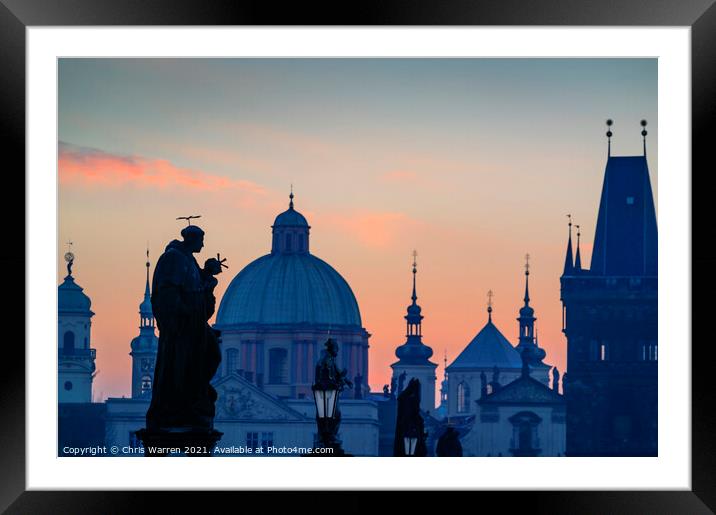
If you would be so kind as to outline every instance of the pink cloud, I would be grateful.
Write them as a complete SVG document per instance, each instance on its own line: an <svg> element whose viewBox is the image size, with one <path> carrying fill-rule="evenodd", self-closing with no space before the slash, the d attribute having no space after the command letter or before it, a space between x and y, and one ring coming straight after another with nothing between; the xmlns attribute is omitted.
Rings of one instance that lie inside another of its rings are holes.
<svg viewBox="0 0 716 515"><path fill-rule="evenodd" d="M408 171L402 170L392 170L381 175L379 179L383 182L388 183L399 183L417 180L418 177L416 173Z"/></svg>
<svg viewBox="0 0 716 515"><path fill-rule="evenodd" d="M326 215L324 220L320 220L322 224L337 229L343 233L350 234L366 247L381 248L388 246L396 241L398 236L417 226L418 222L408 217L405 213L395 212L362 211L348 214L336 214Z"/></svg>
<svg viewBox="0 0 716 515"><path fill-rule="evenodd" d="M59 147L59 180L61 185L107 188L112 189L124 187L167 189L172 187L189 190L198 190L208 192L237 191L253 195L265 195L266 191L263 187L251 181L239 180L176 166L167 160L146 158L141 156L121 156L94 149L76 146L60 142Z"/></svg>

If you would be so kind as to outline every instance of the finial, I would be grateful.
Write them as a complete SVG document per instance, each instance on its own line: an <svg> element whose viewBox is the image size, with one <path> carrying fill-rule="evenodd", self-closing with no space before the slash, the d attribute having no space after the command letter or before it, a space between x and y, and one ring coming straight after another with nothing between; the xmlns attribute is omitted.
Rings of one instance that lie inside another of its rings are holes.
<svg viewBox="0 0 716 515"><path fill-rule="evenodd" d="M490 288L487 293L488 301L487 306L488 304L488 310L487 308L488 314L488 321L491 322L491 314L493 310L492 305L492 298L494 295L493 291Z"/></svg>
<svg viewBox="0 0 716 515"><path fill-rule="evenodd" d="M293 209L294 207L293 200L294 196L293 191L293 184L291 184L290 187L290 194L289 196L290 200L289 205L289 209Z"/></svg>
<svg viewBox="0 0 716 515"><path fill-rule="evenodd" d="M568 224L570 228L570 235L571 235L572 217L571 213L566 215L568 219Z"/></svg>
<svg viewBox="0 0 716 515"><path fill-rule="evenodd" d="M578 225L574 224L577 229L577 244L575 260L575 264L574 266L576 270L581 270L581 264L580 241L580 235L581 237L580 229L580 225Z"/></svg>
<svg viewBox="0 0 716 515"><path fill-rule="evenodd" d="M417 299L416 288L416 284L417 262L416 260L418 255L416 250L414 250L412 254L413 258L412 270L413 276L413 290L411 298L413 302L414 305Z"/></svg>
<svg viewBox="0 0 716 515"><path fill-rule="evenodd" d="M176 220L186 220L188 224L188 226L191 226L191 219L201 218L201 215L189 215L191 216L187 216L177 217Z"/></svg>
<svg viewBox="0 0 716 515"><path fill-rule="evenodd" d="M526 307L529 303L529 296L528 285L529 273L530 263L529 265L530 256L528 252L525 256L525 275L526 279L525 286L525 293L524 300Z"/></svg>
<svg viewBox="0 0 716 515"><path fill-rule="evenodd" d="M68 252L65 253L64 258L67 263L68 278L72 276L72 268L75 257L74 253L71 252L71 247L73 244L72 240L67 242L68 248Z"/></svg>
<svg viewBox="0 0 716 515"><path fill-rule="evenodd" d="M608 139L608 157L610 157L611 139L611 138L613 134L611 130L611 126L613 125L613 120L611 119L607 119L606 124L608 128L606 135Z"/></svg>
<svg viewBox="0 0 716 515"><path fill-rule="evenodd" d="M642 127L641 136L642 134L643 140L643 153L645 157L646 155L646 137L648 133L646 129L647 123L646 119L642 119L640 123Z"/></svg>
<svg viewBox="0 0 716 515"><path fill-rule="evenodd" d="M447 351L445 348L444 353L444 369L446 369L447 365Z"/></svg>

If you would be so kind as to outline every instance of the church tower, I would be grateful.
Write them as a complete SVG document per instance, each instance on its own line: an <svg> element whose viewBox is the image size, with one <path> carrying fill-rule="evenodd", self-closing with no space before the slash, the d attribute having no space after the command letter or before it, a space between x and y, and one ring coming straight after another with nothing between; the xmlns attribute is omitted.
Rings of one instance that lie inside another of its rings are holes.
<svg viewBox="0 0 716 515"><path fill-rule="evenodd" d="M70 250L64 256L67 263L67 275L58 290L58 403L92 403L92 383L96 368L95 364L96 350L90 347L90 340L91 318L94 314L90 309L91 301L89 297L83 293L83 289L75 282L72 272L75 256Z"/></svg>
<svg viewBox="0 0 716 515"><path fill-rule="evenodd" d="M155 322L152 309L149 279L149 253L147 249L146 274L146 279L144 297L139 307L140 320L139 335L133 339L131 343L132 371L131 396L135 399L139 398L151 400L151 396L154 374L154 370L158 345L158 339L155 334Z"/></svg>
<svg viewBox="0 0 716 515"><path fill-rule="evenodd" d="M571 264L571 229L564 272L561 278L561 298L563 305L563 331L567 338L567 372L562 381L567 404L567 456L657 456L657 290L657 224L646 156L646 121L641 121L644 140L644 154L636 156L608 156L598 214L590 269L581 269L581 263ZM611 119L607 136L611 139Z"/></svg>
<svg viewBox="0 0 716 515"><path fill-rule="evenodd" d="M407 338L406 343L398 347L395 352L399 360L391 365L393 372L393 379L400 390L406 387L411 378L417 378L421 386L421 410L433 412L435 405L435 389L436 377L435 370L438 365L428 361L434 351L422 342L422 320L421 307L417 304L416 283L417 265L416 261L417 253L413 251L413 280L412 303L407 309L406 319Z"/></svg>

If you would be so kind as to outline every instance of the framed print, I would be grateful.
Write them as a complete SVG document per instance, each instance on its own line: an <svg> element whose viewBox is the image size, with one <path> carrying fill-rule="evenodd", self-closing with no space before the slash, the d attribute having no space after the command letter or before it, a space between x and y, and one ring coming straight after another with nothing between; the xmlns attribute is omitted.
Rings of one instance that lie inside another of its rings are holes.
<svg viewBox="0 0 716 515"><path fill-rule="evenodd" d="M302 13L246 16L228 9L220 27L209 26L219 11L178 6L164 14L85 5L72 11L8 3L4 9L8 151L26 171L26 343L3 390L8 415L6 469L15 471L7 481L9 512L47 511L57 500L133 505L139 497L108 490L526 490L556 511L617 509L638 504L640 510L706 512L714 505L711 429L707 347L691 334L708 302L690 301L692 273L700 276L695 292L708 287L710 257L693 251L690 236L709 217L690 212L709 188L697 186L713 111L713 6L692 4L644 13L629 3L584 20L586 9L563 12L548 3L539 14L486 6L426 7L358 14L355 28L324 11L319 27ZM96 495L46 490L101 490Z"/></svg>

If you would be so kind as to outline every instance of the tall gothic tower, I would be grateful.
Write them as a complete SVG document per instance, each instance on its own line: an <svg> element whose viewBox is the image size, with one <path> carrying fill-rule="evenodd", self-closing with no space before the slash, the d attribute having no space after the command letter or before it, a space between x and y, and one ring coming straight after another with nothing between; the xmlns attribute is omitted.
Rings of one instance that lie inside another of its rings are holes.
<svg viewBox="0 0 716 515"><path fill-rule="evenodd" d="M65 255L68 273L63 282L58 288L58 402L63 403L92 403L92 382L94 377L96 350L90 347L91 317L95 314L90 310L91 302L89 297L83 293L83 288L76 284L72 275L72 268L75 256L70 250Z"/></svg>
<svg viewBox="0 0 716 515"><path fill-rule="evenodd" d="M422 342L422 320L421 307L417 305L416 282L417 265L415 258L418 254L414 252L413 271L413 280L412 303L407 309L406 319L407 338L406 343L398 347L395 352L399 360L391 365L393 372L393 379L398 386L406 387L411 378L417 378L421 386L421 410L432 412L435 408L435 389L436 377L435 370L438 365L429 361L434 351Z"/></svg>
<svg viewBox="0 0 716 515"><path fill-rule="evenodd" d="M582 269L578 242L577 249L578 262L572 262L571 228L564 270L561 280L561 298L563 305L563 329L568 343L567 368L563 384L567 405L567 456L657 456L657 224L646 156L645 135L643 128L644 154L639 156L608 156L603 184L590 269Z"/></svg>
<svg viewBox="0 0 716 515"><path fill-rule="evenodd" d="M132 398L138 398L151 399L155 364L158 345L158 339L155 334L155 322L153 314L150 294L149 275L150 262L148 249L147 251L146 272L146 279L144 297L139 307L140 321L140 334L132 340L130 356L132 357L132 385L131 392Z"/></svg>

